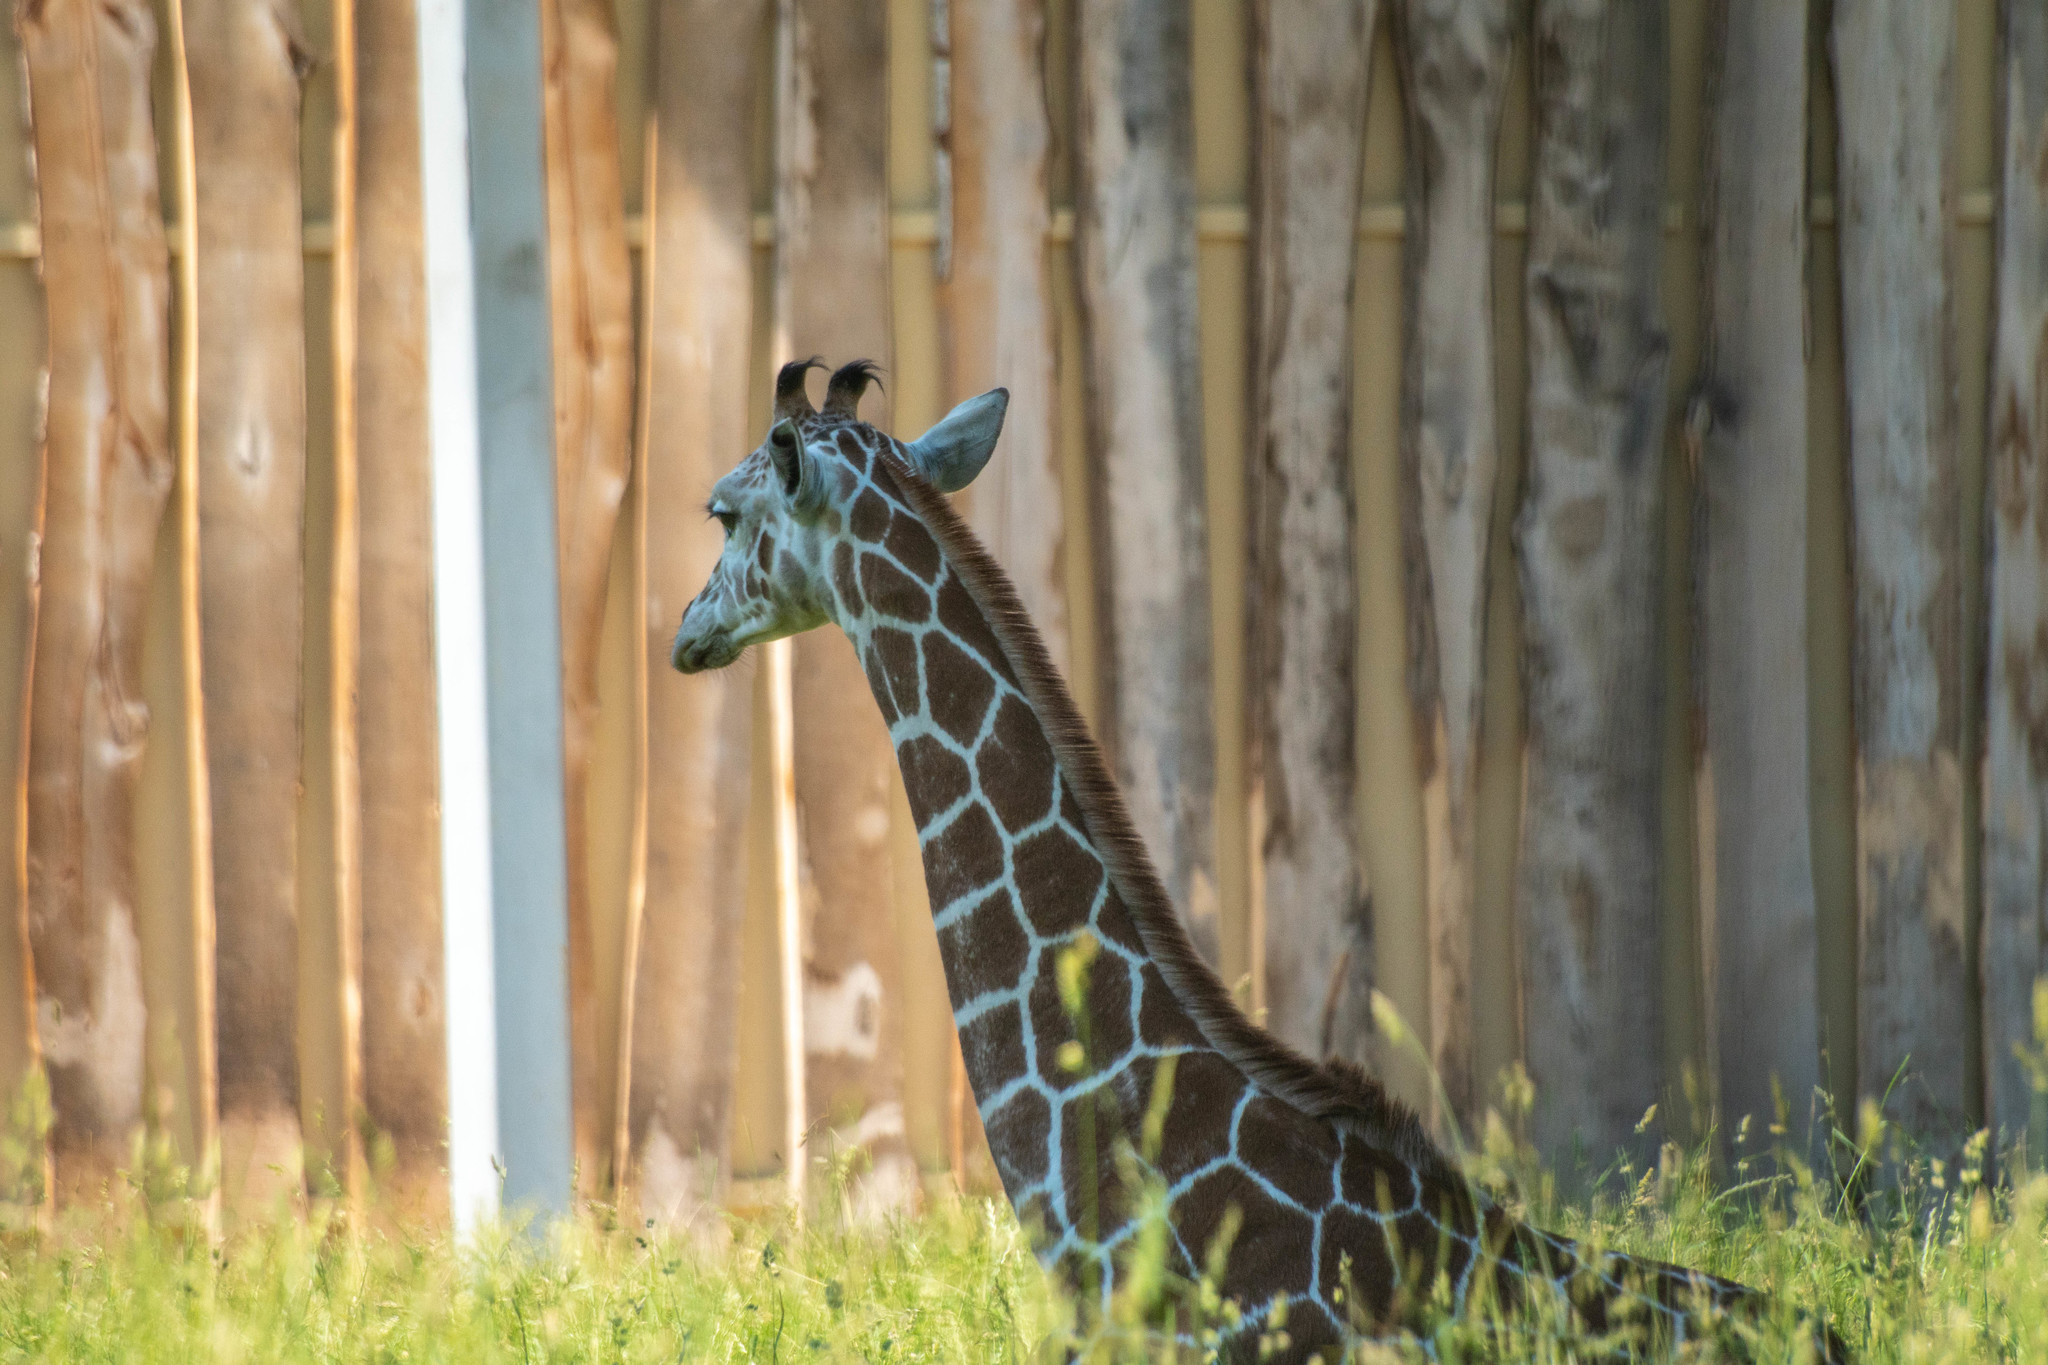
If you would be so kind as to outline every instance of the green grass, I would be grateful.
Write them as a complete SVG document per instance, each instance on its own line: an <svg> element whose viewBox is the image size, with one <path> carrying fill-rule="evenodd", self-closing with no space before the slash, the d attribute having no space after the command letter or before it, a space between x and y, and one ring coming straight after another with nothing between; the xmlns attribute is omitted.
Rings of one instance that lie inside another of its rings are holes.
<svg viewBox="0 0 2048 1365"><path fill-rule="evenodd" d="M579 1222L544 1236L487 1235L465 1250L443 1239L349 1232L330 1219L286 1220L226 1240L219 1248L142 1226L95 1241L51 1236L42 1246L17 1246L0 1259L0 1357L26 1361L507 1361L1000 1360L1051 1330L1051 1299L1013 1224L999 1207L976 1202L874 1235L746 1227L718 1254Z"/></svg>
<svg viewBox="0 0 2048 1365"><path fill-rule="evenodd" d="M776 1220L734 1221L722 1248L701 1248L593 1216L542 1234L490 1233L465 1249L441 1238L352 1229L332 1212L260 1226L212 1244L139 1216L140 1195L127 1192L98 1219L74 1212L41 1236L18 1234L0 1250L0 1359L28 1361L1031 1361L1058 1356L1065 1315L1001 1201L941 1201L920 1218L877 1230L821 1221L801 1233ZM1773 1289L1785 1304L1824 1309L1865 1362L2048 1360L2048 1177L2031 1177L2014 1189L1988 1189L1971 1172L1907 1162L1886 1194L1855 1204L1833 1178L1817 1182L1797 1169L1725 1195L1703 1159L1668 1148L1654 1171L1615 1170L1591 1203L1559 1208L1498 1125L1474 1165L1489 1180L1522 1173L1549 1225L1612 1247L1696 1265ZM1511 1360L1567 1361L1586 1349L1540 1324L1509 1347ZM1789 1312L1757 1342L1765 1359L1798 1359ZM1102 1359L1165 1359L1161 1347L1128 1332ZM1454 1323L1439 1332L1440 1355L1458 1359L1476 1336ZM1373 1360L1414 1358L1413 1347L1370 1353Z"/></svg>
<svg viewBox="0 0 2048 1365"><path fill-rule="evenodd" d="M839 1218L847 1160L829 1162L820 1213L800 1230L786 1217L728 1218L711 1245L620 1222L604 1208L542 1229L493 1228L466 1243L350 1219L332 1201L216 1239L194 1231L189 1179L161 1140L135 1148L136 1176L97 1210L71 1208L45 1230L0 1233L0 1361L440 1362L1030 1362L1066 1359L1076 1321L1002 1200L942 1197L920 1216L877 1228ZM1783 1149L1785 1116L1768 1132L1738 1131L1730 1164L1711 1137L1689 1151L1666 1143L1648 1170L1617 1163L1584 1198L1569 1201L1511 1129L1534 1101L1526 1075L1504 1077L1503 1107L1459 1154L1472 1179L1532 1222L1589 1245L1697 1267L1769 1291L1775 1311L1726 1342L1696 1344L1685 1360L1810 1361L1810 1315L1823 1316L1868 1365L2048 1361L2048 1173L1987 1181L1984 1134L1946 1162L1918 1151L1865 1104L1853 1138L1829 1122L1826 1158L1812 1165ZM1176 1306L1200 1326L1262 1307L1221 1302L1210 1285L1173 1282L1156 1223L1139 1236L1108 1321L1088 1323L1090 1365L1195 1358L1149 1329ZM1577 1340L1560 1320L1460 1321L1436 1314L1432 1337L1361 1348L1358 1360L1498 1360L1542 1365L1613 1356L1613 1344ZM36 1197L49 1103L33 1079L0 1126L0 1187ZM1124 1147L1116 1153L1140 1212L1156 1217L1160 1195ZM1154 1150L1173 1071L1163 1067L1140 1140ZM2048 1101L2048 983L2037 994L2039 1080ZM1377 1022L1393 1046L1418 1046L1389 1006Z"/></svg>

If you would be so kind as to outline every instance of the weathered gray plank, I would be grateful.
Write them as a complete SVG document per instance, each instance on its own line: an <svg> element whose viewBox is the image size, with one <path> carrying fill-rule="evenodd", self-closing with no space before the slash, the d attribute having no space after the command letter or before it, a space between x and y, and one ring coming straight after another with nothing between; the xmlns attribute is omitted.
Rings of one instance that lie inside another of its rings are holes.
<svg viewBox="0 0 2048 1365"><path fill-rule="evenodd" d="M1985 720L1982 969L1986 1123L2010 1139L2025 1133L2037 1153L2048 1136L2034 1116L2037 1096L2014 1047L2036 1047L2032 1006L2034 984L2048 969L2048 481L2048 246L2048 9L2029 0L2008 0L2001 10L2002 186L1994 293L1998 314L1993 344L1986 511L1989 648Z"/></svg>
<svg viewBox="0 0 2048 1365"><path fill-rule="evenodd" d="M1598 1165L1630 1137L1663 1078L1658 968L1661 664L1659 622L1667 343L1659 298L1667 63L1664 6L1629 0L1537 0L1533 49L1536 140L1526 284L1529 368L1527 492L1516 522L1524 605L1527 742L1518 887L1527 1065L1537 1088L1531 1135L1548 1158L1566 1159L1576 1139Z"/></svg>
<svg viewBox="0 0 2048 1365"><path fill-rule="evenodd" d="M717 671L682 679L669 667L669 644L684 607L706 580L722 548L722 532L701 513L706 490L757 440L747 407L753 304L749 146L754 102L752 53L768 8L765 0L692 0L661 6L656 19L656 143L648 202L646 428L643 433L647 595L637 627L647 634L646 889L633 1002L626 1180L642 1214L676 1226L716 1219L727 1163L745 874L742 826L749 792L753 679Z"/></svg>
<svg viewBox="0 0 2048 1365"><path fill-rule="evenodd" d="M431 488L426 352L425 250L422 223L417 41L414 0L363 0L357 7L357 229L361 269L357 289L357 418L361 547L358 757L361 775L363 1094L367 1115L389 1145L389 1165L375 1171L380 1194L402 1216L446 1218L447 1058L444 1015L438 744L435 710Z"/></svg>
<svg viewBox="0 0 2048 1365"><path fill-rule="evenodd" d="M300 80L311 58L297 31L297 6L260 0L185 0L183 30L193 123L196 270L200 632L214 843L221 1177L230 1206L257 1211L301 1187L298 1058L298 834L301 743L302 566L306 444L304 310L299 153Z"/></svg>
<svg viewBox="0 0 2048 1365"><path fill-rule="evenodd" d="M1188 0L1079 0L1074 15L1077 121L1076 250L1086 358L1088 424L1095 478L1103 643L1102 735L1136 824L1203 954L1215 962L1219 931L1213 832L1214 740L1205 478L1200 395Z"/></svg>
<svg viewBox="0 0 2048 1365"><path fill-rule="evenodd" d="M812 1117L849 1114L868 1118L870 1165L852 1196L863 1211L901 1207L916 1197L917 1181L902 1122L901 979L894 925L894 881L888 843L891 789L899 780L893 751L850 642L838 631L814 631L795 642L793 669L797 801L811 903L831 910L808 917L806 1011L872 1022L872 1030L829 1034L807 1028L809 1105ZM779 0L775 304L781 361L818 354L834 365L864 356L888 366L892 348L887 162L887 15L866 0ZM888 394L877 391L863 405L863 418L887 428ZM873 1009L849 1007L853 996L871 997Z"/></svg>
<svg viewBox="0 0 2048 1365"><path fill-rule="evenodd" d="M1266 1L1254 7L1251 370L1248 474L1252 529L1250 617L1254 810L1264 818L1252 832L1260 851L1269 1027L1312 1056L1329 1050L1355 1059L1372 1030L1373 923L1356 817L1355 670L1357 616L1351 452L1352 298L1369 59L1377 0L1317 0L1313 5Z"/></svg>
<svg viewBox="0 0 2048 1365"><path fill-rule="evenodd" d="M1968 1007L1962 853L1961 691L1963 676L1958 489L1957 345L1954 318L1953 0L1836 0L1830 36L1839 114L1838 201L1851 478L1859 918L1858 1071L1864 1097L1890 1096L1886 1114L1932 1141L1964 1130ZM1910 1079L1891 1087L1902 1064Z"/></svg>
<svg viewBox="0 0 2048 1365"><path fill-rule="evenodd" d="M1397 8L1397 45L1407 98L1408 152L1402 447L1411 691L1423 801L1430 972L1430 1049L1446 1100L1458 1121L1470 1125L1481 1103L1482 1082L1474 1073L1471 993L1476 812L1484 674L1488 552L1498 462L1492 284L1495 151L1511 49L1510 6L1503 0L1446 5L1437 0L1403 0Z"/></svg>
<svg viewBox="0 0 2048 1365"><path fill-rule="evenodd" d="M1705 950L1707 1030L1725 1135L1747 1115L1761 1126L1775 1120L1774 1082L1781 1086L1803 1138L1820 1074L1817 946L1810 813L1807 686L1807 376L1805 345L1807 6L1779 0L1724 0L1718 11L1708 111L1707 348L1693 419L1700 440L1696 763L1699 899Z"/></svg>

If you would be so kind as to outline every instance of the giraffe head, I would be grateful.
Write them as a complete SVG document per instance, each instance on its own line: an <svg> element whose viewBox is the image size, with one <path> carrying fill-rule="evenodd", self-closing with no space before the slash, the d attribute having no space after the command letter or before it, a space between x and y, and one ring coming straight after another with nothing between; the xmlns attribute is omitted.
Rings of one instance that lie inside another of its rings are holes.
<svg viewBox="0 0 2048 1365"><path fill-rule="evenodd" d="M708 583L685 610L670 659L685 674L725 667L747 647L807 631L832 620L846 626L832 580L836 546L861 539L866 528L854 505L863 492L888 479L881 464L883 451L943 492L959 491L974 478L992 455L1007 408L1007 390L995 389L961 404L917 441L902 443L858 419L858 403L876 368L868 361L855 361L832 373L823 412L812 409L805 385L807 372L821 363L814 359L785 364L777 377L774 419L766 439L713 487L707 511L725 527L725 543Z"/></svg>

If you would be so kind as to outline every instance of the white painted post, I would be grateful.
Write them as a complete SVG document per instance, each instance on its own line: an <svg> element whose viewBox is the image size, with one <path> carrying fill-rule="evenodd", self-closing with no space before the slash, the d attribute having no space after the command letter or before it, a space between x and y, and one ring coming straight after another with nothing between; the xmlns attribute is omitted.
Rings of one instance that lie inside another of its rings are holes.
<svg viewBox="0 0 2048 1365"><path fill-rule="evenodd" d="M538 10L517 0L420 0L419 55L434 510L434 551L450 1108L450 1190L456 1227L466 1232L498 1211L500 1162L505 1202L554 1213L568 1209L572 1185L560 651L554 534L553 433L541 148Z"/></svg>
<svg viewBox="0 0 2048 1365"><path fill-rule="evenodd" d="M492 987L490 822L484 667L481 520L478 467L472 263L468 216L467 113L463 90L463 0L421 0L417 13L432 476L434 589L448 1072L450 1194L455 1227L464 1234L497 1214L499 1189L492 1167L498 1153L495 1013Z"/></svg>

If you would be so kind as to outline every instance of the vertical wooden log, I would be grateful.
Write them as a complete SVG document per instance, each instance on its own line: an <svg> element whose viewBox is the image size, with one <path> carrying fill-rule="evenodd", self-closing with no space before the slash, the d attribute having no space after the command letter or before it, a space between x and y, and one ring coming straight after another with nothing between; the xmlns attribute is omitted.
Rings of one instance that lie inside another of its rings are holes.
<svg viewBox="0 0 2048 1365"><path fill-rule="evenodd" d="M967 519L1012 579L1057 668L1072 669L1058 416L1056 323L1049 292L1047 236L1051 215L1046 176L1051 137L1046 97L1044 0L936 0L932 9L935 47L934 119L939 135L940 252L940 326L948 400L956 403L1000 385L1011 392L1001 451L966 496ZM956 1041L950 1055L946 1113L947 1152L956 1181L966 1180L968 1162L986 1149Z"/></svg>
<svg viewBox="0 0 2048 1365"><path fill-rule="evenodd" d="M550 304L554 357L556 490L563 660L564 795L568 858L570 1003L574 1146L579 1192L590 1198L610 1181L610 1125L617 1078L600 1038L598 975L617 973L618 963L597 963L589 870L588 791L599 695L598 667L614 530L629 471L634 373L631 272L626 240L615 92L618 42L610 0L542 0L543 132L546 159Z"/></svg>
<svg viewBox="0 0 2048 1365"><path fill-rule="evenodd" d="M773 879L783 1072L783 1150L786 1197L793 1217L800 1223L804 1215L807 1177L813 1154L809 1147L809 1114L813 1104L809 1082L806 970L800 887L795 725L791 702L794 695L793 645L784 639L768 643L766 701L769 738L771 803L773 814L774 875Z"/></svg>
<svg viewBox="0 0 2048 1365"><path fill-rule="evenodd" d="M2025 0L2010 0L2002 7L2001 74L2003 171L1994 292L1998 313L1993 348L1986 520L1989 645L1985 723L1982 965L1987 1125L2009 1141L2026 1134L2035 1153L2048 1138L2034 1118L2035 1090L2014 1048L2035 1046L2032 994L2036 980L2048 971L2048 549L2048 305L2048 9Z"/></svg>
<svg viewBox="0 0 2048 1365"><path fill-rule="evenodd" d="M1216 962L1220 932L1213 833L1214 741L1205 476L1200 391L1188 0L1080 0L1074 16L1077 114L1076 252L1086 352L1087 410L1100 513L1104 689L1102 732L1135 821L1205 957Z"/></svg>
<svg viewBox="0 0 2048 1365"><path fill-rule="evenodd" d="M669 667L670 643L681 614L722 551L722 531L701 514L706 491L754 442L748 403L753 297L750 176L755 42L768 12L766 0L672 0L658 10L655 38L656 142L648 190L645 409L641 495L650 532L645 545L647 590L639 626L647 638L647 838L645 906L639 939L632 1038L628 1175L643 1215L679 1225L716 1214L727 1169L746 864L741 835L751 783L752 679L723 671L682 678Z"/></svg>
<svg viewBox="0 0 2048 1365"><path fill-rule="evenodd" d="M174 375L179 661L184 738L185 815L190 843L189 896L193 1014L190 1108L191 1155L203 1192L200 1215L208 1229L218 1231L221 1206L217 930L214 875L212 782L207 739L202 607L199 379L196 138L181 0L167 0L172 72L179 247L176 261Z"/></svg>
<svg viewBox="0 0 2048 1365"><path fill-rule="evenodd" d="M0 848L6 851L5 873L0 878L0 1094L17 1095L40 1067L28 926L26 843L31 671L37 594L36 565L30 552L39 545L44 463L40 455L47 392L46 298L36 262L20 258L0 263L0 313L16 320L0 344L0 661L0 774L5 774L5 796L0 798ZM0 214L24 224L37 216L27 69L20 45L22 34L10 16L0 42L0 138L11 150L0 162ZM18 1205L7 1213L22 1215L48 1194L49 1145L27 1142L0 1170L0 1200Z"/></svg>
<svg viewBox="0 0 2048 1365"><path fill-rule="evenodd" d="M1577 1140L1598 1167L1631 1135L1662 1081L1658 971L1661 661L1659 622L1667 343L1659 300L1667 63L1664 5L1627 0L1537 0L1534 19L1536 141L1527 268L1529 468L1517 529L1524 604L1527 743L1518 887L1527 1063L1537 1089L1531 1136L1551 1160L1565 1159Z"/></svg>
<svg viewBox="0 0 2048 1365"><path fill-rule="evenodd" d="M379 1139L371 1164L380 1195L403 1217L446 1218L447 1056L444 1008L438 745L435 690L431 469L426 359L427 333L417 43L414 0L357 0L357 155L356 416L360 526L360 656L358 706L361 868L362 1089L365 1112Z"/></svg>
<svg viewBox="0 0 2048 1365"><path fill-rule="evenodd" d="M1830 37L1839 115L1838 191L1856 608L1855 639L1859 936L1859 1086L1866 1098L1889 1097L1886 1114L1931 1141L1959 1136L1967 1124L1966 1068L1968 1008L1962 846L1960 569L1953 217L1955 173L1952 116L1955 27L1954 0L1836 0ZM1910 1079L1891 1085L1903 1065Z"/></svg>
<svg viewBox="0 0 2048 1365"><path fill-rule="evenodd" d="M29 932L35 957L36 1021L56 1112L52 1141L58 1190L89 1199L129 1156L131 1139L144 1119L145 1007L135 899L134 790L148 724L141 673L147 595L158 529L176 470L169 429L169 283L149 86L157 29L150 5L44 0L17 11L29 78L49 326L49 387L45 435L39 606L30 689L26 878Z"/></svg>
<svg viewBox="0 0 2048 1365"><path fill-rule="evenodd" d="M301 1186L297 1055L297 830L300 776L302 571L305 459L304 311L299 158L300 83L308 56L296 30L297 6L260 0L184 0L183 29L194 133L199 516L200 623L213 822L222 1183L230 1204L257 1210Z"/></svg>
<svg viewBox="0 0 2048 1365"><path fill-rule="evenodd" d="M361 833L358 701L361 637L361 520L357 407L357 280L359 268L356 182L359 107L357 73L355 0L336 0L332 16L336 75L331 335L334 390L334 472L329 617L329 744L333 811L335 1007L339 1021L342 1113L327 1115L322 1141L347 1201L358 1201L363 1187L363 1153L356 1117L361 1107Z"/></svg>
<svg viewBox="0 0 2048 1365"><path fill-rule="evenodd" d="M1805 349L1807 6L1779 0L1723 0L1716 13L1708 112L1707 339L1692 424L1699 437L1699 504L1696 801L1700 914L1704 939L1709 1041L1723 1131L1730 1135L1746 1115L1761 1125L1775 1121L1774 1085L1781 1088L1803 1141L1820 1072L1816 907L1811 844L1807 687L1807 377Z"/></svg>
<svg viewBox="0 0 2048 1365"><path fill-rule="evenodd" d="M647 887L649 659L659 657L644 627L648 599L646 466L652 405L646 382L654 352L651 295L657 213L653 201L658 168L659 128L651 109L642 122L643 238L638 283L632 471L624 512L627 564L626 606L630 632L627 643L628 708L626 741L631 759L622 921L619 927L618 986L608 1060L614 1081L606 1140L614 1206L624 1205L632 1166L632 1084L637 986Z"/></svg>
<svg viewBox="0 0 2048 1365"><path fill-rule="evenodd" d="M1250 504L1252 511L1252 751L1263 887L1268 1023L1283 1039L1315 1056L1327 1050L1355 1058L1372 1029L1373 927L1355 806L1355 668L1357 617L1351 450L1352 304L1365 113L1376 0L1316 0L1312 5L1263 0L1254 8L1254 99Z"/></svg>
<svg viewBox="0 0 2048 1365"><path fill-rule="evenodd" d="M1484 676L1488 552L1497 468L1492 282L1495 152L1512 42L1507 0L1481 0L1448 7L1430 0L1403 0L1397 9L1397 48L1407 97L1408 129L1402 440L1410 685L1423 798L1430 975L1430 1053L1454 1118L1468 1124L1481 1108L1483 1082L1474 1074L1471 994L1476 811Z"/></svg>
<svg viewBox="0 0 2048 1365"><path fill-rule="evenodd" d="M824 912L808 918L805 1017L867 1021L871 1025L838 1032L808 1028L808 1111L841 1127L844 1142L859 1128L872 1163L853 1193L863 1212L902 1207L915 1198L918 1186L902 1118L901 981L894 924L894 888L888 842L891 785L898 781L892 750L851 646L838 631L806 634L794 646L796 790L809 881ZM837 364L863 356L888 365L891 349L887 163L887 37L885 9L863 0L779 0L775 314L777 361L818 354ZM871 395L862 416L887 428L886 393Z"/></svg>
<svg viewBox="0 0 2048 1365"><path fill-rule="evenodd" d="M950 251L940 290L942 341L949 399L956 402L1001 385L1011 392L1001 454L973 487L969 520L1017 586L1021 599L1062 671L1070 665L1055 378L1054 326L1048 290L1046 238L1050 215L1045 175L1050 136L1044 86L1044 0L955 0L934 10L949 20L948 134Z"/></svg>
<svg viewBox="0 0 2048 1365"><path fill-rule="evenodd" d="M946 1133L948 1166L957 1190L964 1194L967 1188L969 1151L968 1140L969 1116L974 1107L962 1050L955 1031L955 1045L948 1058L948 1077L946 1107ZM985 1131L981 1142L986 1143Z"/></svg>

